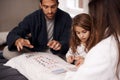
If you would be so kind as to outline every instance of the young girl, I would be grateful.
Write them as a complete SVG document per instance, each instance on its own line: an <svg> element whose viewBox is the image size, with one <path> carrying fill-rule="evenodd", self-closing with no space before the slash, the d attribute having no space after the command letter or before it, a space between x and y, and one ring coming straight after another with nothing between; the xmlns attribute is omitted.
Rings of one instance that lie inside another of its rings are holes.
<svg viewBox="0 0 120 80"><path fill-rule="evenodd" d="M80 14L76 15L73 19L72 27L72 31L70 43L70 48L66 55L66 59L68 61L66 62L73 63L77 66L78 66L83 63L85 56L87 52L87 43L88 43L91 30L91 19L89 15L85 13Z"/></svg>

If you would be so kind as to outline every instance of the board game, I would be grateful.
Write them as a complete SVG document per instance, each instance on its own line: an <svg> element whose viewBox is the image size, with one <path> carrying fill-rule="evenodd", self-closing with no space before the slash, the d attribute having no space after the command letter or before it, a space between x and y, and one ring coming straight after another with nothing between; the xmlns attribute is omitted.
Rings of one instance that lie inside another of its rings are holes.
<svg viewBox="0 0 120 80"><path fill-rule="evenodd" d="M59 57L53 54L49 53L36 52L32 52L30 53L26 53L17 57L14 58L9 61L4 65L9 66L16 69L22 74L28 78L30 80L63 80L66 72L69 71L75 71L78 69L73 65L68 63Z"/></svg>

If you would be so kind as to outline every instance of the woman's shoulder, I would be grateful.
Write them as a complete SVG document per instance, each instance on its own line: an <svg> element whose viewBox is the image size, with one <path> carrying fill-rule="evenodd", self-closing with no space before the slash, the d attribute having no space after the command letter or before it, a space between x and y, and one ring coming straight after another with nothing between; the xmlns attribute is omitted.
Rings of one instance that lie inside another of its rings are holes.
<svg viewBox="0 0 120 80"><path fill-rule="evenodd" d="M113 35L109 36L108 38L104 39L101 41L96 45L92 48L91 49L88 53L87 55L90 56L95 56L93 57L98 56L100 57L100 56L107 59L107 58L112 57L110 58L115 57L118 55L118 48L117 43Z"/></svg>
<svg viewBox="0 0 120 80"><path fill-rule="evenodd" d="M99 42L95 47L101 47L99 46L103 47L102 46L106 47L116 45L116 41L117 42L114 36L112 35L108 37Z"/></svg>

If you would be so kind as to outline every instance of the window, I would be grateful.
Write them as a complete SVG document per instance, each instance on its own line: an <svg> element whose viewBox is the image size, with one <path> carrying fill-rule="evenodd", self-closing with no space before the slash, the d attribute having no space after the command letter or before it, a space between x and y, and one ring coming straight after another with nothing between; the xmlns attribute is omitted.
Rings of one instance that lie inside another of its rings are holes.
<svg viewBox="0 0 120 80"><path fill-rule="evenodd" d="M88 13L86 12L88 12L88 7L87 9L88 4L87 6L89 0L59 0L60 4L61 4L60 7L62 9L68 12L68 14L69 12L72 17L73 17L78 14L84 12Z"/></svg>
<svg viewBox="0 0 120 80"><path fill-rule="evenodd" d="M83 7L83 0L70 0L72 1L68 0L67 1L67 7L73 9L82 9Z"/></svg>

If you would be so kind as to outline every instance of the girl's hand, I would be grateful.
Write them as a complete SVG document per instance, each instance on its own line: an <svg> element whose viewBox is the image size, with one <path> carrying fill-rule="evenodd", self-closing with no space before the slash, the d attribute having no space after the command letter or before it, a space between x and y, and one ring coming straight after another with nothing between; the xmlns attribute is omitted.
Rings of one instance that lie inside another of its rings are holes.
<svg viewBox="0 0 120 80"><path fill-rule="evenodd" d="M83 65L84 59L84 57L80 56L76 56L78 57L75 57L76 62L75 63L75 64L78 68L82 63Z"/></svg>
<svg viewBox="0 0 120 80"><path fill-rule="evenodd" d="M68 63L73 63L74 59L75 61L74 56L71 56L71 55L66 58L66 59Z"/></svg>

